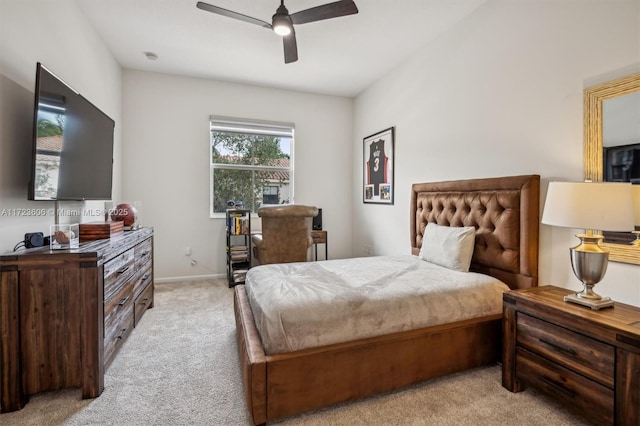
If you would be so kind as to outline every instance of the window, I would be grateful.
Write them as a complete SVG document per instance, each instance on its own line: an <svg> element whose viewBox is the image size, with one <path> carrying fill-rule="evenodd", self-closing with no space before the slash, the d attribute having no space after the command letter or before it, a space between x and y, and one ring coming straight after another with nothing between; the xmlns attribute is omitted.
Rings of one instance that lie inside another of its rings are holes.
<svg viewBox="0 0 640 426"><path fill-rule="evenodd" d="M279 190L278 186L265 186L263 192L263 204L278 204L279 202Z"/></svg>
<svg viewBox="0 0 640 426"><path fill-rule="evenodd" d="M255 213L263 205L288 204L293 202L293 160L294 128L292 124L255 121L213 116L210 119L210 217L217 217L226 210L228 201L241 202L244 207Z"/></svg>

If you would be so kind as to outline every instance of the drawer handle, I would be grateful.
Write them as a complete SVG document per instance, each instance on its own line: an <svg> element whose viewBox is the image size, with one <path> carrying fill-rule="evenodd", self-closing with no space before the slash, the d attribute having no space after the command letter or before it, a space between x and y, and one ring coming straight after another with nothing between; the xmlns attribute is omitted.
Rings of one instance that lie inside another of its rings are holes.
<svg viewBox="0 0 640 426"><path fill-rule="evenodd" d="M141 280L141 282L142 282L146 281L149 277L151 275L147 274L144 274Z"/></svg>
<svg viewBox="0 0 640 426"><path fill-rule="evenodd" d="M142 254L141 252L141 257L143 257L147 256L150 252L148 249L146 252L145 250Z"/></svg>
<svg viewBox="0 0 640 426"><path fill-rule="evenodd" d="M125 297L117 304L120 306L124 306L128 300L129 298L129 296Z"/></svg>
<svg viewBox="0 0 640 426"><path fill-rule="evenodd" d="M540 381L550 386L564 394L572 398L575 398L575 393L570 391L566 389L560 384L552 380L545 377L538 377Z"/></svg>
<svg viewBox="0 0 640 426"><path fill-rule="evenodd" d="M127 328L122 328L120 334L115 338L120 339L122 339L124 336L127 330Z"/></svg>
<svg viewBox="0 0 640 426"><path fill-rule="evenodd" d="M122 274L126 272L130 267L131 266L125 266L123 267L117 271L117 274Z"/></svg>
<svg viewBox="0 0 640 426"><path fill-rule="evenodd" d="M141 305L146 306L148 300L149 300L148 296L146 299L145 297L141 303Z"/></svg>
<svg viewBox="0 0 640 426"><path fill-rule="evenodd" d="M549 341L545 339L541 338L540 342L552 347L553 348L565 353L571 356L575 356L576 354L575 350L569 349Z"/></svg>

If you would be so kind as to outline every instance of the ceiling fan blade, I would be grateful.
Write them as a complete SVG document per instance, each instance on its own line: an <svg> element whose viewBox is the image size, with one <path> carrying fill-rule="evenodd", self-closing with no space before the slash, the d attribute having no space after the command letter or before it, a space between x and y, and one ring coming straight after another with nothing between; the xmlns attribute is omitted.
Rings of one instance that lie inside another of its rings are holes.
<svg viewBox="0 0 640 426"><path fill-rule="evenodd" d="M292 27L292 30L290 34L283 37L285 64L288 63L294 62L298 60L297 43L296 39L295 32Z"/></svg>
<svg viewBox="0 0 640 426"><path fill-rule="evenodd" d="M198 1L196 6L200 9L206 11L242 21L261 26L268 29L273 29L270 23L261 20L245 15L222 8Z"/></svg>
<svg viewBox="0 0 640 426"><path fill-rule="evenodd" d="M293 24L302 24L333 18L359 13L355 3L351 0L342 0L301 11L290 15Z"/></svg>

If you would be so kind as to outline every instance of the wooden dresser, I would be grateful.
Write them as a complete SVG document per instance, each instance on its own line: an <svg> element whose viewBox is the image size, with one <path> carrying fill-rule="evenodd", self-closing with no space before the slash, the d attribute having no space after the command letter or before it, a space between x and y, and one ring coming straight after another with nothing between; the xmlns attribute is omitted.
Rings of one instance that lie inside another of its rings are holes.
<svg viewBox="0 0 640 426"><path fill-rule="evenodd" d="M611 308L594 311L587 307L562 301L563 297L571 291L553 286L545 286L508 292L503 295L503 386L513 392L518 392L528 385L534 386L582 414L595 424L640 425L640 308L618 303Z"/></svg>
<svg viewBox="0 0 640 426"><path fill-rule="evenodd" d="M69 388L82 388L83 398L99 397L104 388L104 372L146 310L153 307L153 228L142 228L113 238L81 243L79 249L51 250L47 247L0 255L0 333L2 340L0 355L0 412L14 411L23 407L29 396L41 392Z"/></svg>

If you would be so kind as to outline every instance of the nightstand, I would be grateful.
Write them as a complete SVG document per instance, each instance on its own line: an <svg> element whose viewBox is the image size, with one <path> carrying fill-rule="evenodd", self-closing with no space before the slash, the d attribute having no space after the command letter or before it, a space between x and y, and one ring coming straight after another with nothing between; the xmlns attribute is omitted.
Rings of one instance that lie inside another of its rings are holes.
<svg viewBox="0 0 640 426"><path fill-rule="evenodd" d="M640 425L640 308L616 302L613 308L595 311L583 306L564 302L563 297L572 291L553 286L543 286L535 288L505 292L503 296L503 353L502 382L504 387L513 392L519 392L527 386L534 386L557 400L574 408L596 424Z"/></svg>

